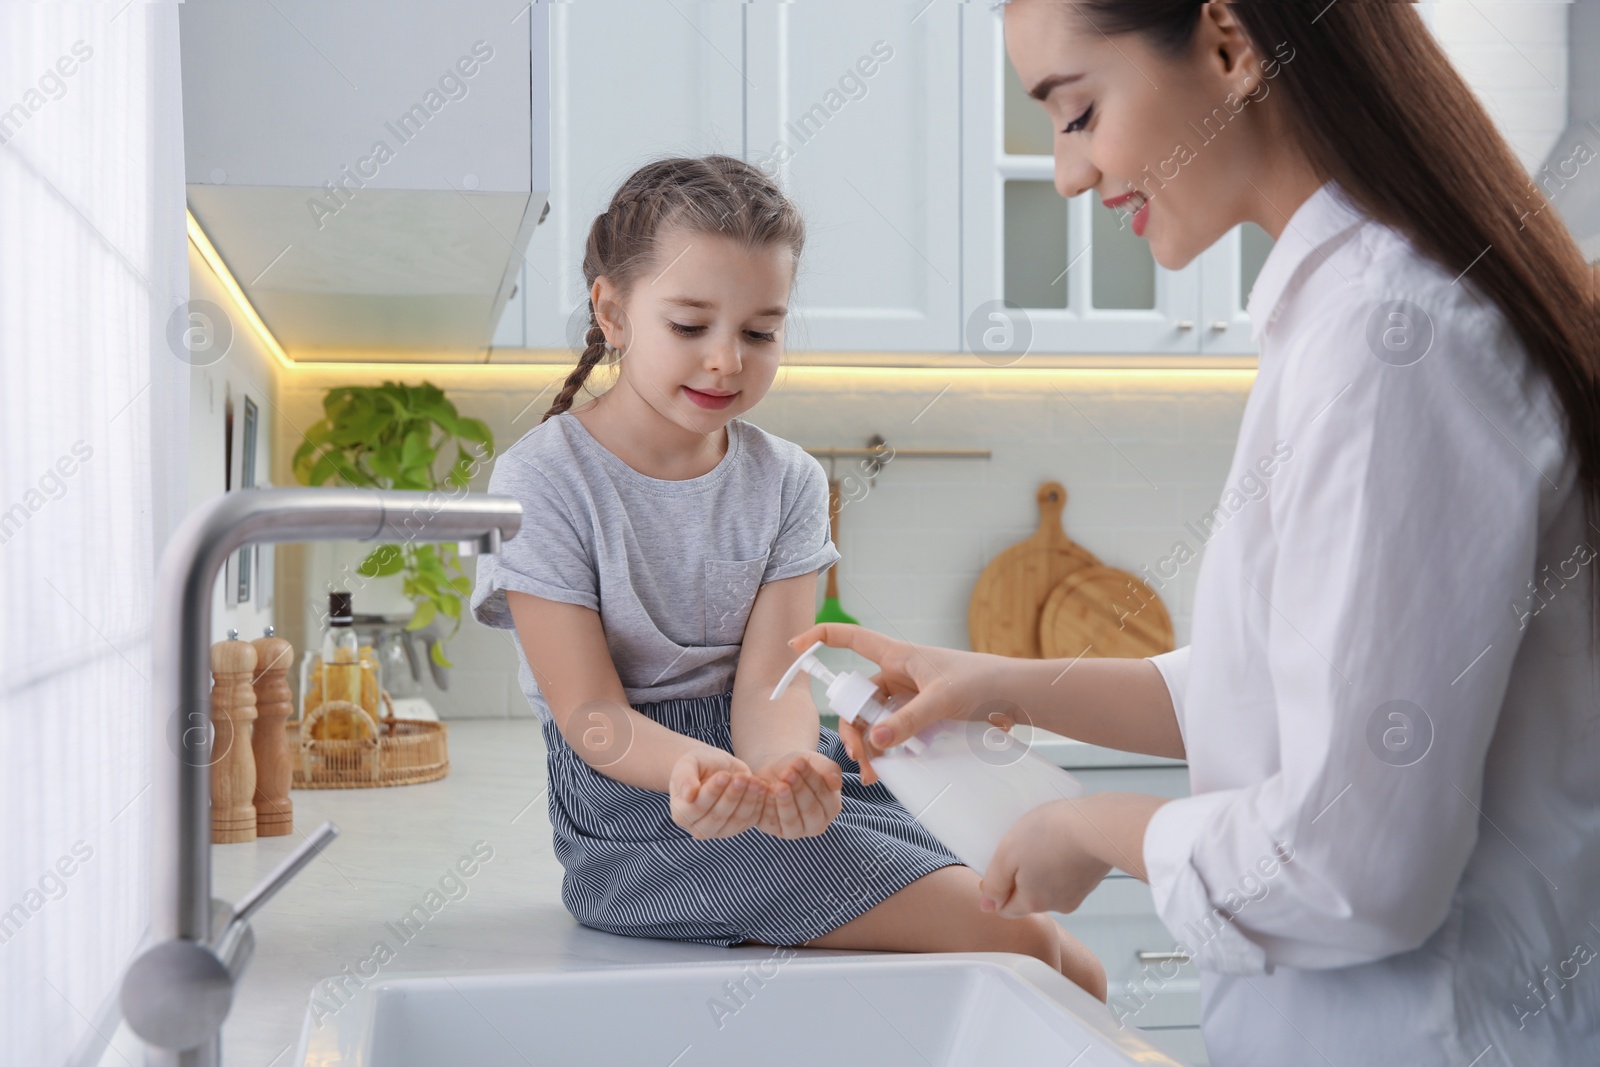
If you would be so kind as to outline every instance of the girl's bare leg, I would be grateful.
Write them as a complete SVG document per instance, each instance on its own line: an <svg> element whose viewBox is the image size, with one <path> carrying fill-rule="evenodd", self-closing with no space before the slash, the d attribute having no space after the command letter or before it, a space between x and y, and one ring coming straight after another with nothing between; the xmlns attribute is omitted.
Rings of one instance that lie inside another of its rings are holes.
<svg viewBox="0 0 1600 1067"><path fill-rule="evenodd" d="M997 951L1029 955L1042 960L1102 1001L1106 999L1106 976L1102 964L1085 946L1048 916L1040 914L1012 920L978 908L980 877L970 867L951 865L935 871L915 881L856 918L825 935L807 942L806 947L913 952L952 952Z"/></svg>

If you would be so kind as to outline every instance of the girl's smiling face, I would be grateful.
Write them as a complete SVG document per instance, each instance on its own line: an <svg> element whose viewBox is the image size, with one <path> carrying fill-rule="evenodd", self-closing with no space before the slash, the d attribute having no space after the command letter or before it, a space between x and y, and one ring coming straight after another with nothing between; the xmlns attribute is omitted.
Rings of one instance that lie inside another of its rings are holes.
<svg viewBox="0 0 1600 1067"><path fill-rule="evenodd" d="M1056 0L1014 0L1003 9L1006 49L1025 89L1042 103L1054 126L1055 186L1064 198L1090 191L1117 211L1149 242L1154 259L1169 270L1183 267L1243 219L1254 219L1276 236L1283 219L1260 217L1264 194L1250 180L1267 189L1268 147L1273 124L1263 105L1271 90L1261 77L1262 64L1225 4L1206 4L1190 44L1180 55L1164 55L1136 32L1110 37L1095 31L1089 17Z"/></svg>
<svg viewBox="0 0 1600 1067"><path fill-rule="evenodd" d="M749 247L728 237L668 228L657 239L655 263L642 272L625 302L608 277L597 277L592 293L597 319L612 346L621 352L617 385L628 388L664 418L698 434L712 433L755 405L771 386L779 365L794 268L793 250L777 244Z"/></svg>

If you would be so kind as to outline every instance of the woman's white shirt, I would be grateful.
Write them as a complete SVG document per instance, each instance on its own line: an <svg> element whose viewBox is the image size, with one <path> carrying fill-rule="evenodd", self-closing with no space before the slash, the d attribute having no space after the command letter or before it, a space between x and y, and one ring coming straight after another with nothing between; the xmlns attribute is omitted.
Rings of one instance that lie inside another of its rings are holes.
<svg viewBox="0 0 1600 1067"><path fill-rule="evenodd" d="M1186 746L1193 796L1165 804L1151 821L1143 848L1159 916L1202 970L1203 1030L1214 1064L1600 1064L1600 680L1589 617L1600 532L1588 528L1557 398L1494 306L1469 284L1420 255L1405 238L1354 209L1330 182L1292 214L1248 301L1261 358L1221 505L1197 525L1209 532L1195 590L1191 645L1155 659L1169 686Z"/></svg>

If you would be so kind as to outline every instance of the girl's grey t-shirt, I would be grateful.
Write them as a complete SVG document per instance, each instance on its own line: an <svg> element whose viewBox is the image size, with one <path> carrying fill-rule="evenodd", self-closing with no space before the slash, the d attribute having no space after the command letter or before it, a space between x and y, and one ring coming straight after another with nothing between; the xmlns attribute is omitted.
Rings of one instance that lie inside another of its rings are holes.
<svg viewBox="0 0 1600 1067"><path fill-rule="evenodd" d="M496 555L479 555L471 605L475 617L487 626L514 629L504 591L513 590L598 611L609 649L630 704L722 693L731 690L746 622L761 584L828 568L840 558L830 536L827 481L820 463L798 446L737 418L728 422L729 449L713 471L689 480L661 480L639 473L601 445L572 413L562 413L538 425L496 459L488 491L517 498L525 509L520 530ZM521 688L541 718L550 717L520 642L516 640Z"/></svg>

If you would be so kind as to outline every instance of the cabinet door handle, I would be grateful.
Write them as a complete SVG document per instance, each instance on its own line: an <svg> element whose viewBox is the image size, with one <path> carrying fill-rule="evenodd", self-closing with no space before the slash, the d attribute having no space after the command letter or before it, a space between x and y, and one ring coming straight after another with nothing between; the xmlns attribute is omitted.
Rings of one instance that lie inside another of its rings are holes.
<svg viewBox="0 0 1600 1067"><path fill-rule="evenodd" d="M1169 962L1187 963L1191 960L1187 953L1180 951L1166 951L1136 950L1136 959L1142 963Z"/></svg>
<svg viewBox="0 0 1600 1067"><path fill-rule="evenodd" d="M1211 323L1211 329L1215 332L1225 332L1230 328L1230 324L1226 321L1218 320Z"/></svg>
<svg viewBox="0 0 1600 1067"><path fill-rule="evenodd" d="M1194 329L1195 323L1191 320L1181 320L1176 323L1176 328L1181 331L1186 331Z"/></svg>

